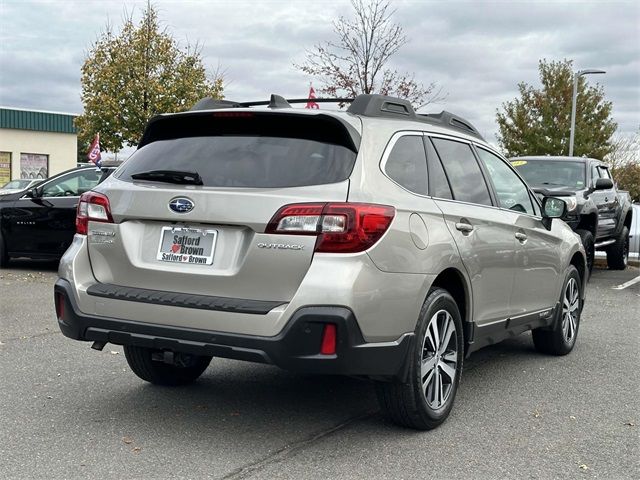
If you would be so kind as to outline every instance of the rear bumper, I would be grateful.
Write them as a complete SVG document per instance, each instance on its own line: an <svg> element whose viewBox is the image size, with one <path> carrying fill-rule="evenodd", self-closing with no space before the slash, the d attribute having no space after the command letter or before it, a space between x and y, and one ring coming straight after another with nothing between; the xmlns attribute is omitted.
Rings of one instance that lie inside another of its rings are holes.
<svg viewBox="0 0 640 480"><path fill-rule="evenodd" d="M352 311L346 307L336 306L313 306L300 308L293 314L283 330L276 336L271 337L243 335L146 323L85 314L80 311L74 297L71 284L66 279L58 279L54 287L56 310L63 313L57 322L63 334L71 339L137 346L249 361L276 365L284 369L306 373L356 375L405 379L407 368L406 360L413 344L413 333L403 334L397 341L370 343L365 342ZM336 354L332 355L319 354L324 326L328 322L337 326Z"/></svg>

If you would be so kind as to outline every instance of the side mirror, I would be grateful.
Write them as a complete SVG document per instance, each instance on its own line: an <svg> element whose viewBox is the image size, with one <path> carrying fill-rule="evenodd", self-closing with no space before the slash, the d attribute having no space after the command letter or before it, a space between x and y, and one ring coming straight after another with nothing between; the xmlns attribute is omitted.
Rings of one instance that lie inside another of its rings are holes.
<svg viewBox="0 0 640 480"><path fill-rule="evenodd" d="M614 185L612 180L608 178L600 178L596 179L594 187L595 187L595 190L603 190L612 189Z"/></svg>
<svg viewBox="0 0 640 480"><path fill-rule="evenodd" d="M553 218L561 218L566 214L567 210L567 205L565 201L561 199L553 197L545 197L542 201L542 211L543 223L546 229L549 230L551 229L551 222Z"/></svg>
<svg viewBox="0 0 640 480"><path fill-rule="evenodd" d="M39 198L40 196L40 192L39 192L37 187L36 187L29 189L26 193L26 197L31 198Z"/></svg>

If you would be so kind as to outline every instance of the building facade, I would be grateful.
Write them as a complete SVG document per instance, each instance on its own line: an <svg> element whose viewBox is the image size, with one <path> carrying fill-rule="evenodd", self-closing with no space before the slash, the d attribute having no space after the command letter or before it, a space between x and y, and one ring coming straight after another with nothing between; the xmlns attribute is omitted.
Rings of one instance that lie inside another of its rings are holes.
<svg viewBox="0 0 640 480"><path fill-rule="evenodd" d="M76 166L77 158L77 136L74 124L75 115L59 113L0 107L0 186L13 179L28 178L33 179L46 178Z"/></svg>

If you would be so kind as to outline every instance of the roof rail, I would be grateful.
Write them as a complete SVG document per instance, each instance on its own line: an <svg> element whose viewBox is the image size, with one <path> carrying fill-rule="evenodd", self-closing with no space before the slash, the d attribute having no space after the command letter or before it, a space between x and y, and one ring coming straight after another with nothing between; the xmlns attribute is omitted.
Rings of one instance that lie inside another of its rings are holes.
<svg viewBox="0 0 640 480"><path fill-rule="evenodd" d="M406 118L415 119L416 115L414 110L410 102L406 100L398 98L375 94L360 94L352 102L346 112L370 117L389 116L395 117L399 115Z"/></svg>
<svg viewBox="0 0 640 480"><path fill-rule="evenodd" d="M286 99L279 95L273 94L271 94L270 99L268 106L268 107L272 109L277 108L291 108L290 104Z"/></svg>
<svg viewBox="0 0 640 480"><path fill-rule="evenodd" d="M458 130L484 141L484 139L476 128L469 122L461 117L446 111L442 111L438 114L417 114L412 105L408 100L377 94L361 94L353 98L347 98L287 99L272 93L269 101L238 102L227 100L220 100L209 97L201 99L190 110L205 110L225 108L237 108L259 106L266 106L271 109L290 108L292 104L308 103L310 101L317 103L350 103L347 113L371 117L385 117L414 120L423 122L442 127Z"/></svg>
<svg viewBox="0 0 640 480"><path fill-rule="evenodd" d="M435 125L447 127L452 127L483 140L484 139L476 128L468 121L461 117L446 111L443 111L438 114L418 114L419 119Z"/></svg>
<svg viewBox="0 0 640 480"><path fill-rule="evenodd" d="M232 101L219 99L215 99L211 97L205 97L200 100L195 104L191 107L190 111L204 110L208 110L226 108L237 108L242 106L240 103Z"/></svg>

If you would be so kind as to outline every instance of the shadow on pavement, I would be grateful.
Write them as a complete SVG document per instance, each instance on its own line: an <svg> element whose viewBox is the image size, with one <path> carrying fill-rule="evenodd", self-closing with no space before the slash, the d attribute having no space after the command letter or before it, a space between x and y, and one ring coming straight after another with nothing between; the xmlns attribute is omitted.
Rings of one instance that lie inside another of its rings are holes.
<svg viewBox="0 0 640 480"><path fill-rule="evenodd" d="M19 259L11 259L7 269L29 271L45 271L54 272L58 270L59 260L38 260L18 258Z"/></svg>

